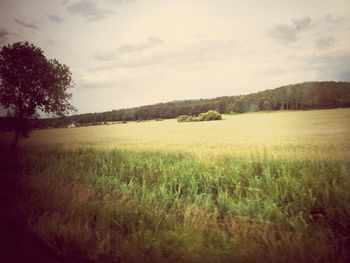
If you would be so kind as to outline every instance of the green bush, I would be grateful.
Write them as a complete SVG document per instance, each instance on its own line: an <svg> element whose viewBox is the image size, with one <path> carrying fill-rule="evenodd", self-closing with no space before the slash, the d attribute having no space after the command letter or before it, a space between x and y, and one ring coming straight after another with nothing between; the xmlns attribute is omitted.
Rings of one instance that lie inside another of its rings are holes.
<svg viewBox="0 0 350 263"><path fill-rule="evenodd" d="M206 113L200 113L198 116L199 121L203 121L206 120Z"/></svg>
<svg viewBox="0 0 350 263"><path fill-rule="evenodd" d="M222 118L222 117L220 113L214 110L210 110L206 113L203 113L199 114L198 118L200 122L201 121L206 121L217 120L221 120Z"/></svg>
<svg viewBox="0 0 350 263"><path fill-rule="evenodd" d="M191 122L193 121L193 117L188 115L182 115L178 117L178 122Z"/></svg>
<svg viewBox="0 0 350 263"><path fill-rule="evenodd" d="M182 115L178 117L178 122L187 122L202 121L221 120L222 118L220 113L214 110L210 110L206 113L200 113L198 116L198 117L186 115Z"/></svg>

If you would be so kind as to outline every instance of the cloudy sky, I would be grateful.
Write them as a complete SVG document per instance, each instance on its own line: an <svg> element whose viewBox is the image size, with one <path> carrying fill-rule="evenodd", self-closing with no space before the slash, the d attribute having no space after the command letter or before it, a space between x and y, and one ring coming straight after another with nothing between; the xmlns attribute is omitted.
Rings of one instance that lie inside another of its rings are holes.
<svg viewBox="0 0 350 263"><path fill-rule="evenodd" d="M162 0L51 0L0 0L0 44L3 45L19 41L28 41L42 48L48 58L55 58L70 67L76 86L73 91L73 103L78 109L79 113L96 112L176 100L246 94L288 84L319 80L350 81L350 0Z"/></svg>

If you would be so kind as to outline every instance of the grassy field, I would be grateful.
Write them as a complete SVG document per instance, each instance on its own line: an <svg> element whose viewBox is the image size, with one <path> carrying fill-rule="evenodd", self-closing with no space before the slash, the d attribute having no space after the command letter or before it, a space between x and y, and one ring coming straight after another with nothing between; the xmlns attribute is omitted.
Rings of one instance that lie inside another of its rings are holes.
<svg viewBox="0 0 350 263"><path fill-rule="evenodd" d="M20 150L12 154L16 157L6 162L6 171L16 171L16 186L21 189L13 192L9 186L1 192L2 224L22 224L54 252L73 262L349 262L350 236L350 109L331 110L261 113L255 113L227 116L221 121L185 123L177 123L175 119L158 122L131 122L123 124L65 129L38 130L33 132L29 139L20 141ZM2 134L0 139L3 143L9 140L9 134Z"/></svg>
<svg viewBox="0 0 350 263"><path fill-rule="evenodd" d="M80 146L89 146L102 149L111 149L115 148L135 150L192 153L200 157L209 157L227 155L246 158L250 156L252 151L264 150L278 158L286 157L318 159L349 160L350 156L350 109L336 109L332 110L298 111L288 112L254 113L238 115L224 115L224 121L178 123L175 119L158 122L153 121L145 122L131 122L123 124L83 127L71 129L54 129L33 131L29 139L21 140L20 145L24 148L70 148ZM0 134L0 142L9 139L9 134Z"/></svg>

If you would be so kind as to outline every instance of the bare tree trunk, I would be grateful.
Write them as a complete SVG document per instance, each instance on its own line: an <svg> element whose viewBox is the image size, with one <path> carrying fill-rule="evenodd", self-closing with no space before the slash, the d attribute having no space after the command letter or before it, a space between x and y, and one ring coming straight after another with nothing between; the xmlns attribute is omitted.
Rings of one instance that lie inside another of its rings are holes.
<svg viewBox="0 0 350 263"><path fill-rule="evenodd" d="M20 117L15 117L14 124L14 129L15 133L12 142L11 147L13 148L17 148L18 142L22 134L23 123L23 119Z"/></svg>
<svg viewBox="0 0 350 263"><path fill-rule="evenodd" d="M13 148L17 148L19 137L20 139L20 134L21 132L18 128L17 126L15 130L15 136L14 134L13 140L11 146Z"/></svg>

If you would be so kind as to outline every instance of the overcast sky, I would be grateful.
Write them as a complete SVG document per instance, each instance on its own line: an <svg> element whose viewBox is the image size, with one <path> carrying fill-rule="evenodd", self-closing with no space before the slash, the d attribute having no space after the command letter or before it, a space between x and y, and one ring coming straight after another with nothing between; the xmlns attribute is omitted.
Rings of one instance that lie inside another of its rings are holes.
<svg viewBox="0 0 350 263"><path fill-rule="evenodd" d="M70 67L76 86L73 90L73 103L78 109L79 113L96 112L177 100L197 98L209 98L226 95L240 95L300 82L329 80L340 81L350 81L350 0L344 0L195 0L51 0L0 0L0 45L21 41L28 41L40 47L48 58L54 58Z"/></svg>

